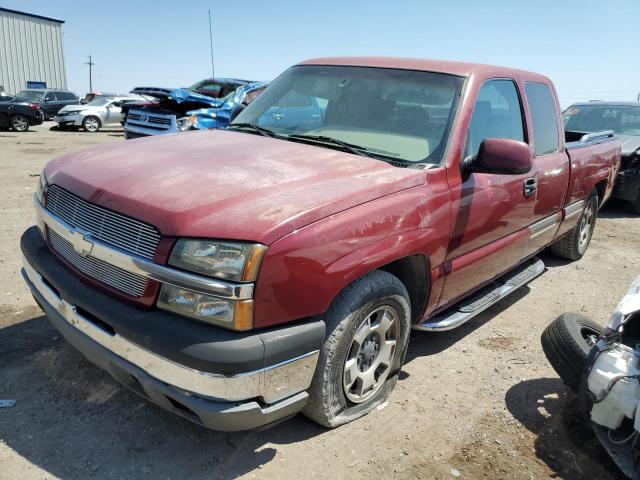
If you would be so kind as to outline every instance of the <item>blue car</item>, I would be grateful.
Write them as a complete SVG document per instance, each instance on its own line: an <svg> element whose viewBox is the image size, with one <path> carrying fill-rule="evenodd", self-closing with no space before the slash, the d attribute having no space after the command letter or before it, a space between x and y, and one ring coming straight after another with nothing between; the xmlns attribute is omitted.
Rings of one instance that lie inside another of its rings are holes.
<svg viewBox="0 0 640 480"><path fill-rule="evenodd" d="M127 139L153 135L160 135L190 130L197 130L225 128L233 116L250 103L266 88L267 84L263 82L252 82L240 83L234 79L233 88L229 88L229 93L221 98L215 98L195 92L189 89L172 89L143 87L135 88L130 92L152 99L152 103L132 107L125 113L126 117L124 124L125 135ZM215 82L225 83L225 79L220 79Z"/></svg>

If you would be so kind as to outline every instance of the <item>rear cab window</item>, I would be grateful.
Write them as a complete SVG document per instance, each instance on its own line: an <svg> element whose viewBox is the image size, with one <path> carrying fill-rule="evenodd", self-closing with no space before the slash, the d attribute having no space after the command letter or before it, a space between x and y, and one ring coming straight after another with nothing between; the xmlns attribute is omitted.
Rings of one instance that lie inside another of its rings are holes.
<svg viewBox="0 0 640 480"><path fill-rule="evenodd" d="M557 123L557 113L551 92L549 88L546 84L535 82L525 82L525 92L530 110L533 133L533 140L535 155L539 156L557 152L559 145L559 135Z"/></svg>
<svg viewBox="0 0 640 480"><path fill-rule="evenodd" d="M515 82L510 79L493 79L485 82L479 90L468 130L463 159L477 155L482 141L488 138L501 138L525 141L523 114L522 107Z"/></svg>

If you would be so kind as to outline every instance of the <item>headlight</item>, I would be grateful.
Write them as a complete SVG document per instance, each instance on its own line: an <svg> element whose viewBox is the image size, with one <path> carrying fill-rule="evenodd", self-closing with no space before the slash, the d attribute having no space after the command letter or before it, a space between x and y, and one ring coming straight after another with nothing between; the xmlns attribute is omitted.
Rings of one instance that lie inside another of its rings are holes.
<svg viewBox="0 0 640 480"><path fill-rule="evenodd" d="M173 266L212 277L222 278L242 282L250 282L255 281L262 258L266 250L265 245L245 243L217 241L180 239L176 244L169 259L169 264Z"/></svg>
<svg viewBox="0 0 640 480"><path fill-rule="evenodd" d="M190 129L197 124L197 119L195 115L189 115L191 116L181 118L177 120L177 123L178 127L181 131L185 131Z"/></svg>
<svg viewBox="0 0 640 480"><path fill-rule="evenodd" d="M43 206L44 204L44 198L46 190L48 186L47 180L46 177L44 170L40 173L37 189L37 197L39 201Z"/></svg>
<svg viewBox="0 0 640 480"><path fill-rule="evenodd" d="M253 324L253 300L229 300L220 298L167 284L163 284L157 303L158 307L208 323L239 331L252 329Z"/></svg>

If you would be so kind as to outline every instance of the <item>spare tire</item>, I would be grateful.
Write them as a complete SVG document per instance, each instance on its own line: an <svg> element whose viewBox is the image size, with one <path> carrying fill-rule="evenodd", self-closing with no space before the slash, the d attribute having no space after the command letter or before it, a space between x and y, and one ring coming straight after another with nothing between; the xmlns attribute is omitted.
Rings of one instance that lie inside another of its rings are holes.
<svg viewBox="0 0 640 480"><path fill-rule="evenodd" d="M560 377L568 387L577 393L580 385L582 376L586 368L587 358L592 347L604 330L601 325L581 315L572 313L564 313L552 322L543 332L541 338L542 347L547 358Z"/></svg>

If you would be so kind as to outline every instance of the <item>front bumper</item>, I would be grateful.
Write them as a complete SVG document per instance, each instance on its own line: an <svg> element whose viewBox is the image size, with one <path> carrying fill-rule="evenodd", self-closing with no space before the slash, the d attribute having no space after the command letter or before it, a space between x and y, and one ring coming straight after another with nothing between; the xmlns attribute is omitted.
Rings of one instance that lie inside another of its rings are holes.
<svg viewBox="0 0 640 480"><path fill-rule="evenodd" d="M632 202L636 200L640 194L640 171L636 170L623 170L619 172L614 187L612 195L613 197L618 199Z"/></svg>
<svg viewBox="0 0 640 480"><path fill-rule="evenodd" d="M81 282L49 251L36 228L32 227L23 235L21 243L25 261L23 275L35 298L56 328L91 361L106 370L118 381L162 407L209 428L228 431L256 428L295 414L304 406L324 335L324 322L315 321L265 331L240 333L227 331L157 310L143 310L124 304Z"/></svg>
<svg viewBox="0 0 640 480"><path fill-rule="evenodd" d="M53 117L54 121L61 125L70 126L81 126L84 118L84 116L76 114L76 115L61 116L57 115Z"/></svg>

